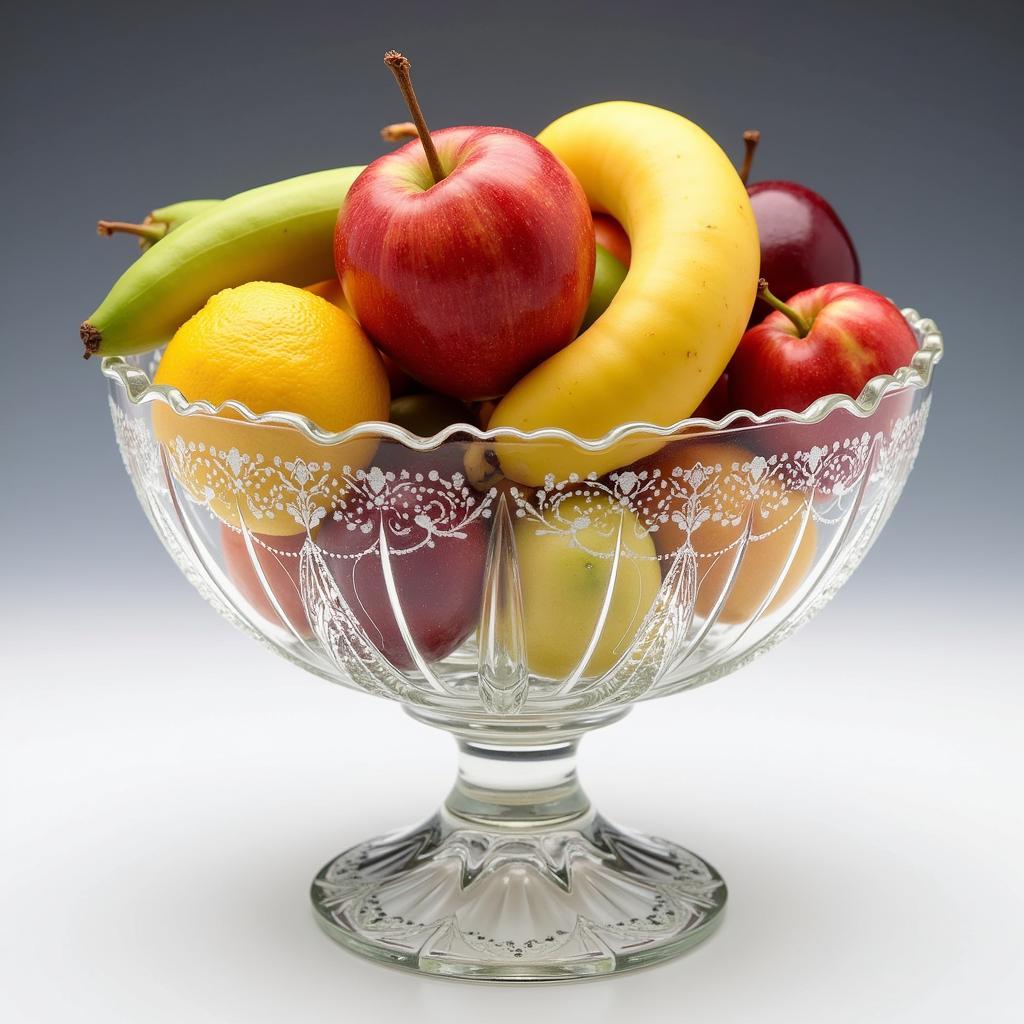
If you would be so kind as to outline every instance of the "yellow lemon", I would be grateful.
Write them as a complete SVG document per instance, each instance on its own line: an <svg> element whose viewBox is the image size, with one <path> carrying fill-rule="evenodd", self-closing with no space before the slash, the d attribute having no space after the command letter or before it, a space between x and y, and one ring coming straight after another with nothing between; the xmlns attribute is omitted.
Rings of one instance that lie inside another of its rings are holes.
<svg viewBox="0 0 1024 1024"><path fill-rule="evenodd" d="M166 349L153 382L177 388L189 402L206 401L216 406L232 399L258 414L283 411L304 415L327 432L341 431L362 421L388 419L390 397L387 376L379 355L356 321L330 302L306 290L279 283L253 282L218 293L176 332ZM367 465L377 448L374 440L361 440L333 446L318 445L294 427L250 424L229 408L213 416L181 416L162 403L153 406L154 429L165 449L172 473L194 500L204 503L222 520L237 527L242 522L257 532L279 536L296 533L318 524L344 487L344 475Z"/></svg>
<svg viewBox="0 0 1024 1024"><path fill-rule="evenodd" d="M653 541L632 512L603 494L571 494L542 514L522 516L515 525L515 539L521 577L529 669L540 676L559 678L567 676L585 655L600 618L610 583L612 591L607 617L584 672L589 677L607 672L630 647L659 590L662 578ZM610 574L618 545L619 562L614 583Z"/></svg>

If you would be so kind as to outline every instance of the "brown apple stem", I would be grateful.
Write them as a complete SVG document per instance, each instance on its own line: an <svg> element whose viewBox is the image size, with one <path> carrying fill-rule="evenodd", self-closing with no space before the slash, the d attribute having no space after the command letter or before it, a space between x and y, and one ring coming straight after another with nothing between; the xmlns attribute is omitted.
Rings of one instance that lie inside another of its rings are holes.
<svg viewBox="0 0 1024 1024"><path fill-rule="evenodd" d="M167 225L156 223L147 224L105 220L98 220L97 225L97 233L102 236L110 237L117 233L131 234L147 241L156 242L163 238L167 231Z"/></svg>
<svg viewBox="0 0 1024 1024"><path fill-rule="evenodd" d="M758 283L758 296L774 309L784 314L794 325L797 329L799 338L806 337L810 330L810 323L795 309L775 296L769 289L767 281L762 277Z"/></svg>
<svg viewBox="0 0 1024 1024"><path fill-rule="evenodd" d="M435 184L444 179L446 175L435 147L432 141L427 124L413 88L410 71L411 63L403 54L391 49L385 55L384 62L392 71L403 94L425 153Z"/></svg>
<svg viewBox="0 0 1024 1024"><path fill-rule="evenodd" d="M381 129L380 134L382 139L387 142L400 142L418 138L418 132L415 124L411 122L400 122L385 126Z"/></svg>
<svg viewBox="0 0 1024 1024"><path fill-rule="evenodd" d="M743 161L739 174L741 180L744 185L747 184L751 170L755 152L760 140L760 130L748 130L743 132L743 138L745 149Z"/></svg>

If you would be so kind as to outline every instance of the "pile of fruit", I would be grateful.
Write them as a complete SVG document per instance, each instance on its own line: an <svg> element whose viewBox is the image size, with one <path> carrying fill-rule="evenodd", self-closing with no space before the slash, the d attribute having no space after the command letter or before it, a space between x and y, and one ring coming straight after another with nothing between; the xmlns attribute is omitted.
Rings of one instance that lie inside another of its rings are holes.
<svg viewBox="0 0 1024 1024"><path fill-rule="evenodd" d="M738 409L760 414L777 409L800 411L825 394L858 395L869 379L908 365L917 349L915 337L892 302L859 284L859 262L848 233L827 201L808 189L785 180L746 185L758 133L747 133L744 166L739 174L714 140L691 121L661 108L633 102L603 102L564 115L534 138L503 127L459 127L430 132L412 88L408 60L392 51L385 58L405 96L414 121L386 129L384 137L409 141L367 166L318 172L244 192L225 200L195 200L157 209L141 224L101 221L101 233L132 232L144 250L80 329L86 355L130 355L166 345L154 382L178 389L189 402L238 402L256 414L283 411L301 414L329 433L363 422L392 420L425 437L461 421L486 429L559 427L580 438L597 439L626 422L670 426L691 416L717 420ZM622 466L621 451L577 452L498 441L484 470L530 488L577 471L604 473ZM466 630L424 639L437 622L469 620L474 609L432 609L431 623L409 625L435 658L462 640ZM434 588L429 565L410 563L408 584L459 604L471 588ZM249 557L225 509L224 558L243 581ZM549 655L532 645L547 675L562 671L566 638L555 634ZM556 610L543 611L544 586L526 613L558 625ZM397 633L381 639L396 665L406 656ZM443 557L481 560L483 539ZM292 627L307 630L301 602L284 605ZM540 543L521 558L551 559ZM653 444L634 455L658 459ZM327 522L318 542L333 544ZM267 601L253 581L252 602ZM275 537L279 551L295 538Z"/></svg>

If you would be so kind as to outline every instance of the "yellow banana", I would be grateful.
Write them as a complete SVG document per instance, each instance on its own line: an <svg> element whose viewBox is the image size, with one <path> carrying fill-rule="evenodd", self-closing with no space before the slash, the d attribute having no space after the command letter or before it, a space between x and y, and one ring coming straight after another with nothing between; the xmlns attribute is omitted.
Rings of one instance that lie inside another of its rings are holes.
<svg viewBox="0 0 1024 1024"><path fill-rule="evenodd" d="M701 128L677 114L645 104L616 101L584 107L558 119L537 137L578 176L593 209L616 216L631 239L632 263L624 282L604 314L569 346L550 357L517 383L498 405L489 423L490 429L561 427L582 438L595 439L627 421L668 426L690 415L724 370L744 331L755 297L759 267L759 237L745 188L727 156ZM524 484L541 485L547 473L564 480L570 473L606 472L660 448L657 438L602 452L585 452L567 443L540 445L500 442L496 447L504 474Z"/></svg>

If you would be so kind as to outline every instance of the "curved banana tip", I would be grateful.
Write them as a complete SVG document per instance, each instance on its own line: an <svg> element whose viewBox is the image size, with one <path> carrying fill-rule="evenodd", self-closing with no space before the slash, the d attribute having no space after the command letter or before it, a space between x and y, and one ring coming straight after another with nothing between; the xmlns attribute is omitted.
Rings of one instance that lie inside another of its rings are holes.
<svg viewBox="0 0 1024 1024"><path fill-rule="evenodd" d="M87 320L80 325L80 337L84 347L83 358L88 359L99 350L100 345L102 338L101 332Z"/></svg>

